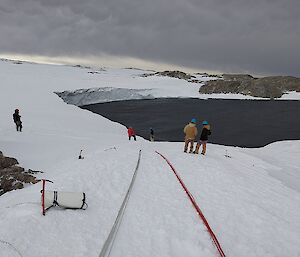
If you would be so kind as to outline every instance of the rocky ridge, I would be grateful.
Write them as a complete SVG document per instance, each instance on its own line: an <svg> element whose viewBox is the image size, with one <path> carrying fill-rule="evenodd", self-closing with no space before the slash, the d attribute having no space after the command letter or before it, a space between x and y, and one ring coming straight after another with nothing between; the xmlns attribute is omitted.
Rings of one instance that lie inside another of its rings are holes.
<svg viewBox="0 0 300 257"><path fill-rule="evenodd" d="M184 72L178 71L164 71L162 72L148 73L140 75L143 77L156 76L166 76L181 79L188 80L196 78L195 76L188 74Z"/></svg>
<svg viewBox="0 0 300 257"><path fill-rule="evenodd" d="M182 79L187 81L191 83L204 83L204 81L200 80L195 76L181 71L165 71L161 72L147 73L140 75L141 77L158 76L164 76L174 78ZM216 79L222 78L218 75L216 75L204 73L195 73L195 75L199 75L203 77L210 77Z"/></svg>
<svg viewBox="0 0 300 257"><path fill-rule="evenodd" d="M35 171L31 170L25 171L25 169L19 166L18 165L18 161L14 158L9 157L5 157L1 151L0 152L0 196L5 193L13 190L25 188L24 187L25 184L34 184L40 181L35 178L34 174L41 173L40 171Z"/></svg>
<svg viewBox="0 0 300 257"><path fill-rule="evenodd" d="M254 96L252 97L272 98L280 98L284 93L293 91L300 92L300 78L289 76L272 76L260 78L254 78L253 76L246 74L222 74L223 80L215 80L207 81L199 90L200 93L208 94L217 93L233 93Z"/></svg>

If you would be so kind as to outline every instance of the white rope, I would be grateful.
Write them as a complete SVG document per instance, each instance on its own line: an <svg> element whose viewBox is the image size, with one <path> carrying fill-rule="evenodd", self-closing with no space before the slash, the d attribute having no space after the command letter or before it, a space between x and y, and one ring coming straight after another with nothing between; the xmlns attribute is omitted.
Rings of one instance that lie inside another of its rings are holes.
<svg viewBox="0 0 300 257"><path fill-rule="evenodd" d="M116 147L109 147L111 148L104 149L104 151L115 150L117 150Z"/></svg>
<svg viewBox="0 0 300 257"><path fill-rule="evenodd" d="M117 216L113 226L105 242L99 255L99 257L106 257L110 256L111 251L117 234L119 228L125 211L131 192L137 173L137 171L139 167L141 156L141 150L139 150L139 155L136 167L130 184L127 192L120 208Z"/></svg>
<svg viewBox="0 0 300 257"><path fill-rule="evenodd" d="M2 240L0 240L0 243L5 244L9 246L13 249L14 249L14 251L18 253L19 256L24 257L22 255L16 247L15 247L10 243L6 241Z"/></svg>
<svg viewBox="0 0 300 257"><path fill-rule="evenodd" d="M5 208L11 208L17 206L28 204L40 205L40 203L34 202L25 202L23 203L19 203L12 205L4 207Z"/></svg>

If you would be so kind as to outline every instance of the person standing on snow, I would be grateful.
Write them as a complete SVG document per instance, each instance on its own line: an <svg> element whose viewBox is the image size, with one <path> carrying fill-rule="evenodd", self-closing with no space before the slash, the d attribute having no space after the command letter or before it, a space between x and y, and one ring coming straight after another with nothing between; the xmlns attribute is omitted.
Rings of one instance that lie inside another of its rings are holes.
<svg viewBox="0 0 300 257"><path fill-rule="evenodd" d="M204 155L205 155L206 151L206 145L208 140L208 136L211 135L210 126L207 121L203 121L202 123L203 127L201 134L200 139L197 143L195 151L193 153L197 154L199 153L199 149L202 144L202 150L201 154Z"/></svg>
<svg viewBox="0 0 300 257"><path fill-rule="evenodd" d="M187 152L189 144L190 144L190 148L189 153L192 153L193 151L193 149L194 141L196 137L198 132L197 129L196 124L196 120L197 119L193 118L190 123L185 126L184 129L185 137L185 141L184 152Z"/></svg>
<svg viewBox="0 0 300 257"><path fill-rule="evenodd" d="M13 119L15 124L16 124L16 130L21 132L22 131L22 127L21 116L19 114L19 110L17 109L15 109L15 111L13 115Z"/></svg>
<svg viewBox="0 0 300 257"><path fill-rule="evenodd" d="M128 136L130 141L132 136L136 142L136 137L134 129L131 127L129 127L128 130Z"/></svg>
<svg viewBox="0 0 300 257"><path fill-rule="evenodd" d="M150 129L150 141L153 142L154 142L154 131L151 127Z"/></svg>

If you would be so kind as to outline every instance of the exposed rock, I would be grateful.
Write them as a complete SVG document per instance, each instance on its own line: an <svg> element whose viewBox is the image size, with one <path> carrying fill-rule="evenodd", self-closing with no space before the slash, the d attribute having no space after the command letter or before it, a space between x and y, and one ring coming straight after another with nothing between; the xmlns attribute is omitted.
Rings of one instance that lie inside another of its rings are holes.
<svg viewBox="0 0 300 257"><path fill-rule="evenodd" d="M222 75L213 74L209 74L205 72L198 72L194 74L196 75L200 75L206 77L221 78L223 78Z"/></svg>
<svg viewBox="0 0 300 257"><path fill-rule="evenodd" d="M191 75L184 72L178 71L166 71L158 73L158 75L163 76L173 77L175 78L188 80L193 78L197 78L196 77Z"/></svg>
<svg viewBox="0 0 300 257"><path fill-rule="evenodd" d="M25 183L28 183L33 184L38 182L38 180L31 174L35 174L40 172L31 170L25 171L25 169L19 166L17 166L18 162L15 158L7 157L3 156L2 152L0 152L0 195L1 195L9 191L10 191L23 188Z"/></svg>
<svg viewBox="0 0 300 257"><path fill-rule="evenodd" d="M89 74L101 74L101 72L103 72L107 71L103 68L99 68L99 69L92 71L88 71Z"/></svg>
<svg viewBox="0 0 300 257"><path fill-rule="evenodd" d="M14 165L10 167L7 167L3 169L0 170L0 176L9 175L13 175L15 174L24 172L24 168Z"/></svg>
<svg viewBox="0 0 300 257"><path fill-rule="evenodd" d="M26 173L31 174L44 173L43 171L36 171L29 169L28 170Z"/></svg>
<svg viewBox="0 0 300 257"><path fill-rule="evenodd" d="M91 71L87 73L91 74L102 74L100 72L96 71Z"/></svg>
<svg viewBox="0 0 300 257"><path fill-rule="evenodd" d="M73 66L73 67L85 69L91 69L91 67L89 66L85 66L78 64L76 65Z"/></svg>
<svg viewBox="0 0 300 257"><path fill-rule="evenodd" d="M125 67L127 68L123 68L129 70L135 70L142 71L144 70L139 68L133 67Z"/></svg>
<svg viewBox="0 0 300 257"><path fill-rule="evenodd" d="M254 77L250 75L246 74L223 74L222 76L224 80L235 81L246 81L254 79Z"/></svg>
<svg viewBox="0 0 300 257"><path fill-rule="evenodd" d="M188 82L195 83L204 83L204 81L195 79L190 79L192 80L188 80Z"/></svg>
<svg viewBox="0 0 300 257"><path fill-rule="evenodd" d="M204 76L208 77L210 75L208 73L204 72L198 72L194 74Z"/></svg>
<svg viewBox="0 0 300 257"><path fill-rule="evenodd" d="M244 74L223 74L223 80L217 80L205 82L207 83L199 89L199 92L208 94L215 93L238 93L252 96L256 97L269 98L279 98L285 93L289 91L295 91L300 92L300 78L293 77L289 76L273 76L261 78L255 78L250 75Z"/></svg>
<svg viewBox="0 0 300 257"><path fill-rule="evenodd" d="M166 76L180 79L189 80L193 78L197 78L195 76L188 74L184 72L178 71L165 71L161 72L157 72L148 74L144 74L140 75L143 77L154 76L154 75L159 76Z"/></svg>
<svg viewBox="0 0 300 257"><path fill-rule="evenodd" d="M0 169L2 169L18 164L18 162L15 158L5 157L3 155L1 151L0 154Z"/></svg>
<svg viewBox="0 0 300 257"><path fill-rule="evenodd" d="M203 83L203 81L198 79L197 78L196 76L180 71L162 71L164 72L159 72L147 73L140 75L141 77L158 76L166 76L174 78L183 79L191 83ZM200 75L204 77L210 77L218 79L218 78L222 78L222 76L213 74L203 73L193 73L196 75Z"/></svg>

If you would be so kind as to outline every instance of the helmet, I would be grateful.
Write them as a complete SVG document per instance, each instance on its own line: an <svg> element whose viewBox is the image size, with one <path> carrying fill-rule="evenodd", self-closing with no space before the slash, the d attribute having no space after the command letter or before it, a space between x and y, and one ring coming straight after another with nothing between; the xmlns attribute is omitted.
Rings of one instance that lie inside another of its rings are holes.
<svg viewBox="0 0 300 257"><path fill-rule="evenodd" d="M196 118L193 118L191 121L191 123L196 123Z"/></svg>
<svg viewBox="0 0 300 257"><path fill-rule="evenodd" d="M208 122L206 120L202 122L202 125L208 125Z"/></svg>
<svg viewBox="0 0 300 257"><path fill-rule="evenodd" d="M19 109L15 109L15 112L19 112Z"/></svg>

